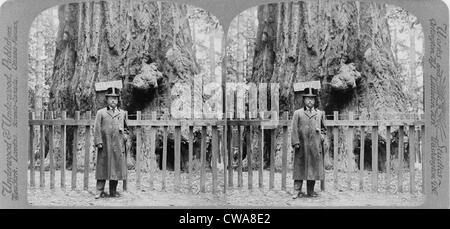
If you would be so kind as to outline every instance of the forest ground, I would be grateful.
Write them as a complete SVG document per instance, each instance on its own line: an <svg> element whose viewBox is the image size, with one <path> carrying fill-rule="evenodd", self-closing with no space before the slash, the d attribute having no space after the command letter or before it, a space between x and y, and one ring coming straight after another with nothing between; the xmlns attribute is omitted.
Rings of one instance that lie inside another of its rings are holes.
<svg viewBox="0 0 450 229"><path fill-rule="evenodd" d="M182 173L182 186L180 192L174 192L174 174L171 170L167 172L166 181L166 191L162 191L162 172L155 173L154 189L150 191L149 180L149 175L144 173L142 177L142 191L136 190L135 182L136 178L134 171L128 171L128 191L122 193L122 182L119 182L118 190L123 196L115 198L94 199L95 187L95 173L91 172L89 176L89 190L83 190L83 173L77 173L77 186L76 190L71 190L71 171L67 170L66 175L66 190L60 189L60 171L56 171L54 191L49 188L50 172L45 172L45 188L39 188L39 171L36 171L36 187L28 188L28 201L31 206L67 206L71 207L102 206L108 206L119 207L123 206L156 207L174 207L178 206L207 207L276 207L318 207L361 206L365 207L372 206L420 206L424 201L424 196L421 192L422 179L420 170L416 170L416 190L414 194L409 193L409 173L405 171L403 178L403 193L398 193L397 188L397 175L393 176L390 183L390 192L386 192L386 174L380 172L378 184L379 189L377 193L371 191L370 181L371 177L370 171L366 171L364 177L364 190L359 192L359 173L352 174L352 186L350 191L347 187L348 174L339 172L339 189L334 188L333 171L326 171L326 182L325 191L320 191L320 182L316 182L315 190L319 193L319 197L293 199L293 189L292 172L287 173L287 187L286 191L281 190L281 173L275 173L274 189L269 190L269 171L264 171L264 188L258 188L258 171L253 171L253 189L249 191L248 186L247 172L243 172L243 187L237 187L237 171L234 172L234 187L227 189L227 194L223 194L223 173L219 170L218 177L218 190L216 194L211 194L212 176L210 172L206 172L206 193L199 193L200 177L200 171L194 172L192 181L193 187L189 192L186 173ZM105 190L109 190L107 184Z"/></svg>

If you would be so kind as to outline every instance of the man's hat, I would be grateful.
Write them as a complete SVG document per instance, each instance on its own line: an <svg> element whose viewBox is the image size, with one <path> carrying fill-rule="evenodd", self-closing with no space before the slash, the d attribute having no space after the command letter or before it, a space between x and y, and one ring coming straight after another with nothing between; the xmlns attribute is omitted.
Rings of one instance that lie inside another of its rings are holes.
<svg viewBox="0 0 450 229"><path fill-rule="evenodd" d="M318 93L318 90L313 88L305 88L303 95L303 97L316 97Z"/></svg>
<svg viewBox="0 0 450 229"><path fill-rule="evenodd" d="M115 96L119 97L120 95L120 91L119 89L114 87L111 87L107 89L107 92L105 96Z"/></svg>

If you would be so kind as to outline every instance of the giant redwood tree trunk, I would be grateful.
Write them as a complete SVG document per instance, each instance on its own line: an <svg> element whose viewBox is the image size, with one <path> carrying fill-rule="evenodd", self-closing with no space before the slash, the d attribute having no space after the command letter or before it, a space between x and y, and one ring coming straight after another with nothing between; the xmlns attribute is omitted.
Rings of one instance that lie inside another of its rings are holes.
<svg viewBox="0 0 450 229"><path fill-rule="evenodd" d="M254 58L253 74L246 79L251 82L280 82L280 111L292 111L299 108L301 97L293 93L293 83L298 82L316 80L321 80L320 109L325 110L328 115L332 115L334 110L344 114L349 111L371 113L375 111L382 113L405 111L409 103L401 88L400 80L397 76L396 64L391 50L389 27L385 17L386 11L386 5L366 2L320 0L307 2L291 2L263 5L258 7L258 28ZM353 169L357 166L353 164L348 166Z"/></svg>
<svg viewBox="0 0 450 229"><path fill-rule="evenodd" d="M125 109L131 114L139 110L146 114L157 111L159 116L166 112L165 108L170 108L171 101L177 94L171 95L171 88L176 83L191 82L192 77L197 73L198 66L191 49L192 45L189 25L186 17L187 9L185 5L141 0L122 0L118 1L77 3L59 6L59 16L60 20L50 98L50 108L54 110L67 110L69 116L73 116L75 110L83 111L92 110L94 115L99 108L105 106L103 94L96 93L94 86L97 82L116 80L122 80L124 87L122 94L121 107ZM147 141L150 131L145 128L142 139L145 156L152 159L143 161L154 163L155 155L148 155L150 145ZM71 136L69 136L68 149L71 149ZM147 164L142 167L147 170L151 164Z"/></svg>

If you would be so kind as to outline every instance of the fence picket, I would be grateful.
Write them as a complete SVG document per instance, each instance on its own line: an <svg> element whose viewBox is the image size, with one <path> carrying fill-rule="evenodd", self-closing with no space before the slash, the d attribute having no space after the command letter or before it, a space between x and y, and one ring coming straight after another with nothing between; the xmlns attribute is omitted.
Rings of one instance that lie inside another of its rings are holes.
<svg viewBox="0 0 450 229"><path fill-rule="evenodd" d="M386 191L389 192L390 192L391 173L391 167L390 163L391 153L391 126L386 126L386 171L387 175L386 182Z"/></svg>
<svg viewBox="0 0 450 229"><path fill-rule="evenodd" d="M41 124L40 127L40 139L41 137L40 144L40 186L41 188L45 187L45 169L44 165L45 157L45 125ZM45 119L45 112L41 112L41 119Z"/></svg>
<svg viewBox="0 0 450 229"><path fill-rule="evenodd" d="M399 126L399 136L398 159L398 165L397 169L398 179L398 192L403 192L403 186L402 182L403 172L403 164L404 146L404 126Z"/></svg>
<svg viewBox="0 0 450 229"><path fill-rule="evenodd" d="M415 165L414 167L415 161L415 148L416 144L415 133L415 126L409 126L409 131L408 135L409 139L408 143L409 145L409 160L410 180L410 192L411 194L415 192Z"/></svg>
<svg viewBox="0 0 450 229"><path fill-rule="evenodd" d="M286 185L287 167L287 163L288 143L288 126L283 126L282 129L282 165L281 184L281 188L282 190L286 190ZM283 115L283 120L288 120L288 112L284 112Z"/></svg>
<svg viewBox="0 0 450 229"><path fill-rule="evenodd" d="M335 126L333 128L333 167L334 181L334 185L335 189L338 189L338 166L338 128L339 127ZM334 119L336 122L339 118L339 114L338 111L334 111Z"/></svg>
<svg viewBox="0 0 450 229"><path fill-rule="evenodd" d="M175 166L175 191L178 192L180 191L181 178L180 173L180 159L181 141L181 126L175 126L175 162L174 160Z"/></svg>
<svg viewBox="0 0 450 229"><path fill-rule="evenodd" d="M233 187L233 147L232 148L233 142L232 132L233 130L232 126L228 125L227 132L227 139L228 163L228 187L231 188Z"/></svg>
<svg viewBox="0 0 450 229"><path fill-rule="evenodd" d="M123 180L122 181L123 191L127 191L128 187L127 189L127 185L128 177L127 179L128 174L127 172L125 179ZM128 168L128 161L127 157L132 155L129 153L131 152L125 152L125 161L127 165ZM125 111L125 119L128 120L128 111ZM91 118L91 111L87 111L89 112L88 118L89 117L90 120ZM124 145L125 143L125 150L127 150L126 147L127 149L127 144L125 141ZM128 126L128 121L126 121L127 123Z"/></svg>
<svg viewBox="0 0 450 229"><path fill-rule="evenodd" d="M149 182L150 190L154 190L155 173L157 169L156 160L156 153L155 155L156 149L156 142L157 144L156 138L156 134L157 130L155 126L150 126L150 174L150 178ZM153 111L151 114L151 120L157 120L157 115L156 111Z"/></svg>
<svg viewBox="0 0 450 229"><path fill-rule="evenodd" d="M89 159L90 151L90 138L91 132L90 134L91 129L90 126L86 126L85 133L85 145L84 166L84 190L88 190L89 178L89 171L90 157ZM90 120L91 118L91 111L87 111L85 115L85 119Z"/></svg>
<svg viewBox="0 0 450 229"><path fill-rule="evenodd" d="M228 134L227 128L228 128L226 124L222 129L222 145L221 147L223 159L223 193L226 194L227 190L228 182L227 184L228 173L227 175L228 164L228 160L227 156L228 152L227 151L228 147L227 140L227 132Z"/></svg>
<svg viewBox="0 0 450 229"><path fill-rule="evenodd" d="M141 171L142 155L142 151L141 149L142 145L141 126L137 126L135 130L136 138L136 168L135 166L136 174L136 188L137 190L141 190ZM141 111L137 111L136 116L136 120L141 120Z"/></svg>
<svg viewBox="0 0 450 229"><path fill-rule="evenodd" d="M252 159L252 154L251 139L252 141L251 134L252 128L249 126L245 126L245 130L243 131L247 134L245 136L247 144L246 145L246 152L247 164L248 182L248 189L253 189L253 178Z"/></svg>
<svg viewBox="0 0 450 229"><path fill-rule="evenodd" d="M360 191L363 191L364 189L364 165L365 149L364 151L365 143L365 127L363 126L361 127L360 128L360 155L359 159L360 165L360 178L359 187Z"/></svg>
<svg viewBox="0 0 450 229"><path fill-rule="evenodd" d="M165 191L166 191L166 179L167 161L167 155L168 137L168 126L164 126L163 129L163 144L162 163L162 190ZM167 115L166 115L162 118L165 120L167 120ZM189 179L190 177L190 165L188 170L189 174ZM190 182L189 185L190 187Z"/></svg>
<svg viewBox="0 0 450 229"><path fill-rule="evenodd" d="M353 144L354 130L352 126L348 126L346 140L347 160L348 165L347 176L347 187L350 191L351 190L352 176L353 172L352 167L353 161L351 160L355 160L350 156L353 155ZM348 113L349 117L349 121L353 121L354 117L353 111Z"/></svg>
<svg viewBox="0 0 450 229"><path fill-rule="evenodd" d="M278 117L276 118L278 121L279 113L279 83L270 83L270 87L271 103L271 111L276 111L276 114L274 114Z"/></svg>
<svg viewBox="0 0 450 229"><path fill-rule="evenodd" d="M217 155L219 154L218 135L218 130L217 126L212 126L212 163L212 194L216 194L217 186Z"/></svg>
<svg viewBox="0 0 450 229"><path fill-rule="evenodd" d="M270 166L269 185L269 189L273 189L274 187L274 180L275 166L275 162L276 144L276 132L277 128L273 128L275 129L270 130L271 139L270 144Z"/></svg>
<svg viewBox="0 0 450 229"><path fill-rule="evenodd" d="M237 128L237 132L238 156L238 187L242 187L243 185L243 178L242 165L243 147L243 145L242 136L243 132L241 127L243 126L238 125Z"/></svg>
<svg viewBox="0 0 450 229"><path fill-rule="evenodd" d="M200 192L204 193L205 191L205 180L206 154L206 140L207 136L206 131L206 126L202 126L201 133L201 159L200 157L201 162L200 181Z"/></svg>
<svg viewBox="0 0 450 229"><path fill-rule="evenodd" d="M29 139L29 157L30 163L30 185L31 187L35 187L35 156L34 151L35 147L34 142L35 137L34 134L34 125L29 125L30 138ZM31 112L29 115L29 119L32 120L36 119L35 118L35 112Z"/></svg>
<svg viewBox="0 0 450 229"><path fill-rule="evenodd" d="M60 184L62 189L65 189L66 175L65 176L66 164L66 125L62 125L61 128L61 141L60 148L61 158L61 184ZM61 120L65 121L67 117L67 113L66 111L62 111L61 116Z"/></svg>
<svg viewBox="0 0 450 229"><path fill-rule="evenodd" d="M372 191L377 192L378 192L378 126L373 126L372 129Z"/></svg>
<svg viewBox="0 0 450 229"><path fill-rule="evenodd" d="M50 161L50 189L54 189L55 187L55 174L54 155L54 125L51 125L49 128L49 149L48 154ZM51 111L49 111L49 120L53 120L54 118L54 113Z"/></svg>
<svg viewBox="0 0 450 229"><path fill-rule="evenodd" d="M189 141L188 163L188 188L191 193L192 190L192 178L193 154L193 143L194 141L193 126L189 126Z"/></svg>
<svg viewBox="0 0 450 229"><path fill-rule="evenodd" d="M71 186L72 190L75 190L77 186L77 164L78 144L78 131L79 127L75 125L73 133L74 139L73 137L72 152L72 173ZM80 118L80 111L75 111L75 115L74 118L75 120L79 120Z"/></svg>
<svg viewBox="0 0 450 229"><path fill-rule="evenodd" d="M258 89L255 83L250 83L249 86L248 96L249 118L251 119L256 118L258 101Z"/></svg>
<svg viewBox="0 0 450 229"><path fill-rule="evenodd" d="M264 160L263 156L264 152L264 130L261 125L260 129L259 142L259 158L258 156L259 162L259 166L258 170L259 176L259 188L263 188L264 186L263 179L264 181L263 174ZM259 111L260 119L263 119L264 117L264 113Z"/></svg>
<svg viewBox="0 0 450 229"><path fill-rule="evenodd" d="M425 181L425 165L424 161L426 161L425 158L425 153L424 149L425 149L424 145L425 137L425 127L423 124L420 129L421 147L420 152L421 150L421 158L422 182L422 193L425 194L426 189L424 179Z"/></svg>

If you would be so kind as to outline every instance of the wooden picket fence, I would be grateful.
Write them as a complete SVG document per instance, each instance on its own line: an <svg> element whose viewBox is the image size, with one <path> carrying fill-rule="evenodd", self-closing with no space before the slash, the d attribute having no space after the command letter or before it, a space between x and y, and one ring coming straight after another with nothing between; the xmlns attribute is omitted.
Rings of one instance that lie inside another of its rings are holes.
<svg viewBox="0 0 450 229"><path fill-rule="evenodd" d="M133 129L136 135L136 180L135 187L141 191L143 154L141 136L143 127L150 127L156 135L156 129L161 128L163 135L162 170L161 189L166 190L167 166L168 128L174 128L174 177L175 191L179 191L182 183L181 178L181 127L189 129L188 141L189 145L188 157L187 184L192 189L192 172L194 128L201 128L200 179L200 192L205 192L207 167L206 157L207 153L207 128L211 130L211 152L212 193L217 193L219 189L218 184L219 179L223 179L223 193L234 186L234 173L237 172L237 187L244 187L243 170L243 141L239 136L244 132L247 144L252 141L252 130L256 128L263 130L258 132L259 147L255 150L248 146L246 153L248 158L252 158L253 153L259 154L259 165L258 170L248 169L248 188L252 190L254 172L258 174L258 187L265 187L264 181L263 154L265 145L263 139L265 134L270 134L271 138L269 183L267 188L274 189L275 173L276 135L280 131L282 142L281 190L286 190L286 179L288 171L287 158L291 147L288 143L290 136L289 128L291 124L290 115L285 111L278 121L278 115L275 111L268 112L250 113L241 119L230 118L233 114L228 114L227 119L176 120L165 117L158 117L154 111L149 119L144 119L139 111L128 122L129 127ZM334 187L338 188L338 172L339 128L343 128L346 136L346 150L352 150L353 139L356 131L360 131L361 141L360 176L359 181L353 178L354 171L343 171L349 174L345 182L350 189L352 182L359 182L359 188L363 190L364 164L364 137L367 132L372 134L372 168L371 187L374 192L378 191L379 184L378 159L378 130L385 126L387 139L386 150L386 161L387 175L386 190L389 190L389 183L392 178L391 170L398 175L398 192L403 192L403 156L405 151L404 137L407 130L410 158L409 163L410 185L409 189L411 193L415 193L415 167L416 157L423 158L420 152L421 143L424 136L424 123L420 120L365 120L361 117L355 121L352 113L345 114L348 119L340 120L338 112L334 112L334 119L326 120L325 124L333 138ZM65 189L66 173L65 163L67 151L66 146L67 126L74 126L75 133L82 127L86 128L85 132L83 189L89 189L90 140L94 123L93 113L87 110L81 119L80 111L76 111L73 118L68 118L63 110L57 118L54 112L41 113L40 119L36 119L34 112L30 114L30 145L29 149L30 177L30 186L35 188L35 159L33 155L34 130L34 126L40 126L40 158L44 158L45 153L48 152L50 167L50 188L55 189L55 155L60 153L61 161L60 169L61 177L61 187ZM392 128L398 128L398 156L399 162L397 168L390 168L391 142L391 132ZM77 190L77 159L74 155L72 163L71 188ZM54 131L56 127L61 128L61 143L59 149L54 148ZM40 167L39 187L45 187L45 167L41 160ZM238 166L236 170L231 167L233 155L231 155L233 147L238 148ZM223 163L223 178L218 177L218 164L219 156ZM74 134L72 153L76 151L78 142L78 135ZM151 136L151 153L155 153L155 146L156 136ZM48 149L45 148L45 135L47 131L49 135ZM155 177L150 173L150 183L152 187ZM232 134L232 128L237 128L238 134ZM252 160L248 160L248 167L252 169ZM325 189L324 180L320 188ZM127 189L126 181L123 188ZM233 141L238 143L233 146Z"/></svg>
<svg viewBox="0 0 450 229"><path fill-rule="evenodd" d="M248 169L248 188L253 189L253 172L258 173L258 187L265 187L264 180L263 155L265 144L264 135L270 134L270 156L269 189L275 189L275 161L277 133L281 133L281 152L282 156L281 175L281 190L286 190L286 181L288 170L288 153L292 151L289 143L292 112L279 112L279 83L251 83L243 86L238 84L227 83L225 104L227 112L208 119L203 115L197 116L191 113L188 119L176 119L166 116L161 118L154 112L150 114L143 114L139 111L129 116L128 125L133 128L136 135L136 189L142 189L142 174L141 169L143 161L142 136L142 128L149 127L152 131L150 138L150 155L155 155L156 129L162 129L163 140L161 189L166 190L167 166L168 128L174 128L174 191L179 191L181 187L181 128L188 128L188 158L187 183L191 191L193 186L192 167L194 144L194 128L201 128L200 177L200 192L206 192L207 142L207 130L211 129L211 153L212 193L218 192L218 163L219 157L223 162L223 192L234 186L234 173L237 173L237 187L243 187L243 140L239 137L245 132L245 142L250 143L253 137L257 137L259 146L255 149L246 146L247 157L252 159L252 154L259 154L258 170ZM423 155L424 123L421 118L395 115L387 121L378 119L376 114L369 115L348 113L342 115L335 111L331 116L327 115L326 123L328 134L333 140L333 165L334 187L340 190L338 176L338 156L341 145L345 145L344 150L353 150L354 137L356 132L360 133L361 156L360 160L359 179L355 181L353 177L354 171L343 171L348 174L345 182L350 190L353 182L358 182L361 191L364 187L364 135L371 132L372 140L372 158L371 189L377 192L379 187L378 154L378 140L380 128L386 129L386 189L388 192L393 175L391 171L397 174L397 192L403 192L403 157L405 149L404 135L407 131L409 150L409 184L411 193L415 193L415 167L416 157L420 162ZM66 126L74 126L76 134L79 128L86 127L84 164L89 165L90 142L91 133L94 123L92 112L87 111L81 119L80 111L76 111L73 119L68 119L64 111L56 118L53 111L44 116L43 112L38 120L34 113L30 113L30 186L35 187L35 163L33 155L34 126L40 126L40 154L42 159L47 151L50 158L50 189L55 187L55 151L53 139L54 128L59 126L61 130L61 146L58 151L63 162L66 161ZM395 169L391 167L389 158L394 155L391 151L391 131L398 128L398 163ZM84 167L84 189L89 189L89 166ZM40 163L40 187L45 187L44 163ZM77 169L72 169L71 189L76 189L77 181ZM233 150L238 148L237 171L232 167ZM61 188L65 186L65 163L61 164ZM49 149L45 149L45 128L49 128ZM79 136L75 135L72 153L76 150ZM345 134L346 143L340 144L339 133ZM155 178L152 172L149 179L150 187L153 188ZM73 168L77 168L77 157L73 157ZM247 168L253 168L251 160L247 160ZM321 181L321 189L325 189L325 181ZM232 134L232 129L237 129L238 134ZM249 133L259 133L258 137ZM124 181L124 190L128 184ZM422 162L422 178L424 170ZM255 129L265 130L254 132ZM424 189L422 181L422 193Z"/></svg>

